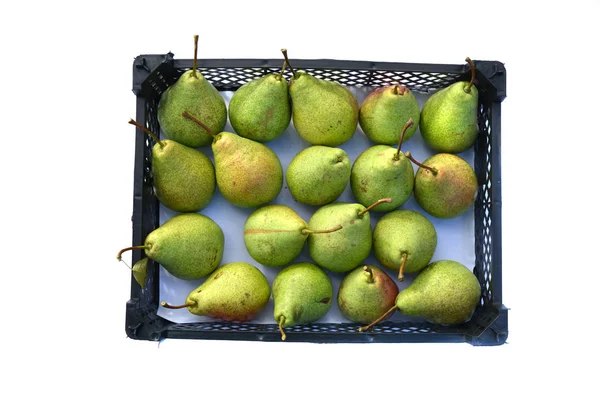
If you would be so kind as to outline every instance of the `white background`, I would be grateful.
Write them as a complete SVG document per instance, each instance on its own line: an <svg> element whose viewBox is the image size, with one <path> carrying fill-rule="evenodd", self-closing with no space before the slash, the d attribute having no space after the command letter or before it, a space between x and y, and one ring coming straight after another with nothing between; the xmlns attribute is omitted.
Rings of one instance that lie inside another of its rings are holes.
<svg viewBox="0 0 600 400"><path fill-rule="evenodd" d="M178 5L168 2L112 3L23 2L0 6L0 106L2 149L0 156L2 221L0 297L1 303L0 397L14 399L37 395L64 398L182 398L390 398L431 397L505 399L510 395L590 397L597 377L598 357L598 197L599 92L598 49L600 7L597 1L520 2L515 7L498 2L449 2L445 5L421 2L304 2L194 2ZM483 349L464 344L410 344L328 345L285 343L168 340L158 344L127 339L124 330L125 303L129 297L130 272L115 260L115 252L131 241L134 133L126 121L135 114L135 98L131 91L132 60L137 54L174 52L180 58L190 58L190 36L200 34L200 58L278 58L280 47L287 47L292 58L323 58L407 62L462 63L465 57L503 61L507 67L508 96L502 106L503 251L504 303L510 308L508 345Z"/></svg>

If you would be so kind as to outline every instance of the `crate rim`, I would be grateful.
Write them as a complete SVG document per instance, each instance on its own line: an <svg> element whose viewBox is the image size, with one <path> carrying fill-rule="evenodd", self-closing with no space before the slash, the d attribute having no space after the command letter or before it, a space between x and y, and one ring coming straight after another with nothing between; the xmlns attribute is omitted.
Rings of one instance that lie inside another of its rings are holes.
<svg viewBox="0 0 600 400"><path fill-rule="evenodd" d="M431 343L466 342L475 345L501 345L505 343L508 335L507 307L500 302L495 301L483 308L491 309L493 315L484 329L474 335L467 333L438 333L418 334L398 332L391 334L384 334L363 333L349 338L347 334L332 332L307 335L289 335L289 341L320 343L366 343L377 342L382 343L427 342ZM131 276L131 296L126 305L126 335L133 339L157 341L167 338L225 340L280 341L280 337L275 333L263 331L255 332L240 332L225 338L222 332L203 331L201 338L186 331L173 330L172 327L186 325L174 323L157 315L157 308L147 304L140 304L141 290L135 279ZM447 73L465 75L470 71L468 64L444 64L322 59L291 59L296 69L323 69L439 73ZM141 54L134 58L133 66L133 85L132 90L137 99L136 118L144 117L145 109L143 85L147 78L163 64L169 64L176 69L191 68L193 60L189 59L175 59L172 52L164 54ZM493 90L491 100L500 116L500 103L506 98L506 70L503 62L474 60L478 80L483 79ZM281 68L282 59L224 58L217 59L198 59L197 68ZM134 175L134 200L132 220L133 241L136 242L135 209L140 210L142 198L140 176L143 176L143 139L138 136L136 140L136 149ZM496 199L492 205L499 214L499 220L493 229L496 236L501 241L501 200ZM493 146L499 157L500 145L500 121L495 121L496 130L492 131L498 142ZM494 160L493 167L500 174L500 160ZM500 177L493 184L501 194ZM500 279L497 283L500 293L502 286L500 270ZM499 262L501 270L501 244L500 246ZM331 325L315 323L312 325Z"/></svg>

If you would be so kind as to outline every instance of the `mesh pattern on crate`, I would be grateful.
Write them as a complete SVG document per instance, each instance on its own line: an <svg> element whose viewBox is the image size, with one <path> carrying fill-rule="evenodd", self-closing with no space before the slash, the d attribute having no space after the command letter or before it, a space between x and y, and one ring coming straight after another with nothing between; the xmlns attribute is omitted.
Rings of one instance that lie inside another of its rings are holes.
<svg viewBox="0 0 600 400"><path fill-rule="evenodd" d="M204 322L202 323L188 323L176 324L169 327L169 330L182 331L209 331L232 332L279 333L278 325L274 324L263 324L224 322ZM368 333L391 333L395 334L399 333L410 334L445 333L464 333L464 328L439 326L426 323L402 322L384 322L373 327ZM290 334L297 333L343 333L364 335L365 333L357 331L361 325L352 324L320 323L315 323L285 328L285 332Z"/></svg>
<svg viewBox="0 0 600 400"><path fill-rule="evenodd" d="M479 135L475 160L476 174L478 179L479 187L478 197L476 201L475 211L476 267L475 272L481 284L482 290L481 305L489 304L493 301L492 270L492 225L493 221L492 210L492 141L491 106L481 103L478 112Z"/></svg>
<svg viewBox="0 0 600 400"><path fill-rule="evenodd" d="M329 81L334 81L347 86L383 86L400 83L412 90L426 92L432 89L440 89L458 80L459 74L453 74L429 72L372 71L368 70L310 69L304 69L312 76ZM199 72L220 91L235 90L250 81L271 73L279 73L280 69L268 68L198 68ZM160 93L174 81L161 75L154 81L153 88ZM287 69L283 76L289 81L292 77L291 72ZM178 76L188 69L179 69Z"/></svg>

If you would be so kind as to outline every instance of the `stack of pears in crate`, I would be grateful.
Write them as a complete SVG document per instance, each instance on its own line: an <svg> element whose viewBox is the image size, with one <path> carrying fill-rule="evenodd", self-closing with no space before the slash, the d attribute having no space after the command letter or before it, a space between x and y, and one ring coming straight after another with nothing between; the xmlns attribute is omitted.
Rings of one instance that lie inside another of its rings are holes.
<svg viewBox="0 0 600 400"><path fill-rule="evenodd" d="M444 219L457 218L472 208L479 186L471 165L457 154L472 148L478 136L476 69L470 58L471 80L456 82L430 96L421 110L414 94L400 83L375 88L360 105L349 88L310 70L296 70L283 48L282 69L247 82L235 91L227 107L218 90L197 68L197 36L194 37L194 65L161 95L157 117L165 139L138 122L129 121L156 143L152 149L152 173L155 196L166 207L179 213L150 233L144 241L119 251L118 260L128 250L143 250L146 255L131 268L134 278L144 288L151 259L176 278L186 280L204 279L199 287L181 295L181 304L161 303L167 309L187 308L191 313L227 321L252 321L273 297L274 320L284 340L287 328L320 320L330 311L334 297L331 276L339 275L341 282L336 298L342 316L357 324L357 331L365 331L398 311L436 324L453 325L468 322L481 298L480 283L469 268L453 260L432 260L438 244L443 242L430 218ZM281 269L271 284L258 267L241 261L221 265L226 238L218 224L200 212L210 204L217 189L227 201L238 207L254 209L240 228L248 254L261 266ZM284 177L294 201L315 208L307 222L290 205L273 203L283 187L284 173L278 155L265 144L280 137L292 122L300 138L309 145L293 158ZM340 146L353 138L359 126L374 145L364 150L353 163ZM401 148L418 130L427 146L438 153L420 162ZM349 185L356 202L350 203L336 201ZM409 286L400 291L395 280L402 281L406 273L416 275ZM422 212L402 208L413 195ZM297 262L297 258L306 246L313 262ZM210 144L215 162L197 149ZM372 252L382 267L363 263ZM372 231L371 212L381 215ZM235 133L224 131L228 116ZM292 73L289 83L285 77L287 68Z"/></svg>

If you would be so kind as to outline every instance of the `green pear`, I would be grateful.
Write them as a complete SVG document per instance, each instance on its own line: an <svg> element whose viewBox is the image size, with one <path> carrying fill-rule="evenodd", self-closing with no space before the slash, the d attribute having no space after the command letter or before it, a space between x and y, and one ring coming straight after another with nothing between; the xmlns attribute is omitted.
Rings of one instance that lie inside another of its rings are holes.
<svg viewBox="0 0 600 400"><path fill-rule="evenodd" d="M286 172L286 181L290 192L296 201L313 206L321 206L335 201L344 191L348 183L351 172L351 163L347 154L343 149L324 146L311 146L299 152L292 160Z"/></svg>
<svg viewBox="0 0 600 400"><path fill-rule="evenodd" d="M194 55L193 68L183 73L175 83L162 94L157 110L158 120L163 131L168 138L187 146L195 148L208 145L212 141L212 137L205 129L182 116L183 111L188 111L199 118L214 132L220 132L224 129L227 119L227 111L225 102L215 87L196 70L197 58L197 44L198 36L194 35L194 42L195 48Z"/></svg>
<svg viewBox="0 0 600 400"><path fill-rule="evenodd" d="M478 90L473 84L475 77L475 68L473 62L467 57L467 61L471 64L472 77L470 82L457 82L433 94L425 103L421 112L420 129L423 138L427 145L438 152L449 153L460 153L472 147L477 138L479 130L477 122L478 96Z"/></svg>
<svg viewBox="0 0 600 400"><path fill-rule="evenodd" d="M385 267L398 272L398 279L402 282L405 273L416 273L426 267L433 257L437 244L437 235L434 225L424 216L416 211L408 210L397 210L384 215L377 223L373 232L373 247L376 259Z"/></svg>
<svg viewBox="0 0 600 400"><path fill-rule="evenodd" d="M216 134L211 130L207 129L213 137L212 151L214 155L217 185L221 193L228 201L237 206L251 208L268 203L277 197L283 185L283 170L278 157L271 149L262 144L229 132L223 132ZM187 112L182 113L187 118L204 127L201 121Z"/></svg>
<svg viewBox="0 0 600 400"><path fill-rule="evenodd" d="M352 321L367 324L375 320L383 313L390 309L395 303L396 296L398 295L398 288L394 281L382 270L372 265L367 265L358 267L347 274L342 281L339 288L337 300L339 309L345 317Z"/></svg>
<svg viewBox="0 0 600 400"><path fill-rule="evenodd" d="M359 328L359 331L365 331L382 320L397 309L405 315L421 317L429 322L442 325L457 325L469 321L480 299L481 293L480 283L472 272L465 266L455 261L443 260L432 263L422 270L409 286L398 294L395 305L387 311L384 315L367 326Z"/></svg>
<svg viewBox="0 0 600 400"><path fill-rule="evenodd" d="M358 202L367 207L379 199L387 197L392 198L392 203L383 203L372 209L376 212L385 212L393 210L401 206L407 202L412 194L414 183L414 171L411 163L401 151L402 138L409 127L414 124L410 118L403 127L403 133L399 139L398 148L383 145L379 145L369 148L359 155L352 167L350 183L352 190Z"/></svg>
<svg viewBox="0 0 600 400"><path fill-rule="evenodd" d="M308 250L313 260L321 267L333 272L347 272L355 268L366 259L372 249L372 231L371 231L369 210L382 202L388 202L392 199L381 199L366 209L362 204L337 202L326 205L318 209L309 220L309 226L315 230L329 229L332 225L338 224L342 226L341 230L323 235L309 235L308 242Z"/></svg>
<svg viewBox="0 0 600 400"><path fill-rule="evenodd" d="M144 257L134 264L131 270L134 278L139 285L140 285L142 289L145 287L145 283L147 276L148 258Z"/></svg>
<svg viewBox="0 0 600 400"><path fill-rule="evenodd" d="M350 140L354 135L358 122L359 107L356 98L348 88L336 82L316 78L304 71L294 71L287 58L287 53L283 52L287 62L293 74L289 87L289 92L292 104L292 114L294 126L301 138L313 145L338 146Z"/></svg>
<svg viewBox="0 0 600 400"><path fill-rule="evenodd" d="M462 214L471 208L477 196L478 188L477 178L471 166L463 159L456 155L441 153L433 156L426 160L422 164L416 161L408 151L405 155L419 166L415 179L414 193L416 201L427 213L438 218L447 219L454 218Z"/></svg>
<svg viewBox="0 0 600 400"><path fill-rule="evenodd" d="M152 149L152 168L154 188L158 200L167 207L175 211L184 212L195 212L204 209L211 201L215 191L216 183L214 166L209 158L195 149L188 147L171 140L161 140L149 130L142 125L131 119L129 123L144 131L154 139L156 143Z"/></svg>
<svg viewBox="0 0 600 400"><path fill-rule="evenodd" d="M341 224L331 229L315 231L309 229L307 224L293 209L284 205L267 205L256 210L249 215L244 227L244 240L247 251L255 261L267 266L279 267L289 264L300 254L309 235L333 232L342 228Z"/></svg>
<svg viewBox="0 0 600 400"><path fill-rule="evenodd" d="M286 337L283 328L314 322L326 315L332 305L333 288L330 280L326 273L312 263L297 263L289 266L280 271L273 281L274 319L278 323L283 341Z"/></svg>
<svg viewBox="0 0 600 400"><path fill-rule="evenodd" d="M285 62L281 74L270 74L253 80L240 87L233 95L229 104L229 116L231 124L236 133L243 137L260 142L268 142L277 138L288 128L291 118L291 107L288 92L288 83L283 76Z"/></svg>
<svg viewBox="0 0 600 400"><path fill-rule="evenodd" d="M148 234L143 245L125 248L118 253L117 257L119 261L123 252L135 249L144 249L146 256L162 265L170 274L180 279L191 280L199 279L212 273L219 264L223 256L224 236L220 227L211 219L203 215L194 213L187 213L174 216L162 225Z"/></svg>
<svg viewBox="0 0 600 400"><path fill-rule="evenodd" d="M202 316L206 316L227 321L247 321L253 319L266 305L270 297L270 287L268 281L261 271L252 265L244 262L235 262L218 267L200 286L192 291L187 297L185 304L176 306L171 305L165 302L160 303L163 307L172 309L187 308L191 313Z"/></svg>
<svg viewBox="0 0 600 400"><path fill-rule="evenodd" d="M364 100L359 111L359 122L362 129L369 139L374 142L379 144L394 145L398 142L401 136L404 135L404 141L410 139L416 130L420 119L420 107L415 97L410 90L403 86L398 84L375 89ZM415 122L410 128L403 133L403 127L410 118Z"/></svg>

